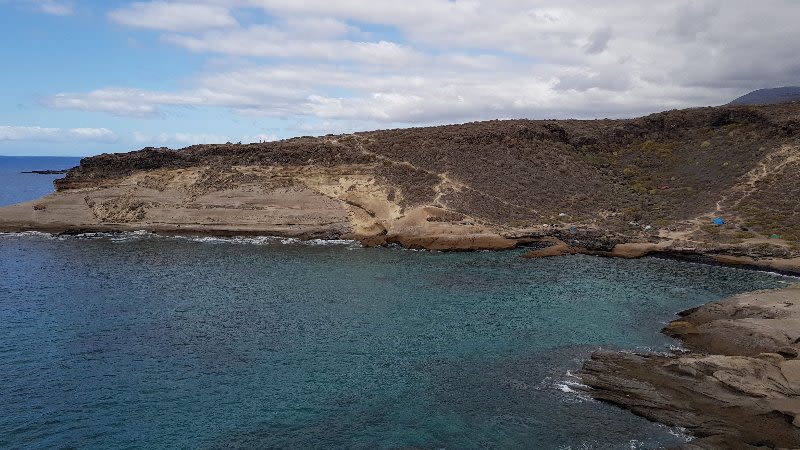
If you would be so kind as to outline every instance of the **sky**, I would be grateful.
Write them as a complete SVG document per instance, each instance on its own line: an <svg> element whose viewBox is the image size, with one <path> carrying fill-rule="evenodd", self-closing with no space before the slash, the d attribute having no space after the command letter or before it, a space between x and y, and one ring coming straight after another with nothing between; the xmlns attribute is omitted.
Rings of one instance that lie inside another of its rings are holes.
<svg viewBox="0 0 800 450"><path fill-rule="evenodd" d="M616 0L577 1L503 0L168 0L131 2L119 0L0 0L0 59L0 155L85 155L133 150L147 146L178 148L198 143L257 142L299 136L508 118L625 118L676 108L723 104L753 89L800 84L800 0L713 0L648 2Z"/></svg>

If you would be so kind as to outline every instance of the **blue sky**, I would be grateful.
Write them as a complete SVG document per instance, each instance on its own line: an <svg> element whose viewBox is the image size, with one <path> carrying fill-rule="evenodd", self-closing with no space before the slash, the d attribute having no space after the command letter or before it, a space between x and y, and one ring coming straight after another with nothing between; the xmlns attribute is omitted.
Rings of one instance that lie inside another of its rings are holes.
<svg viewBox="0 0 800 450"><path fill-rule="evenodd" d="M515 117L544 118L628 117L671 108L720 104L755 88L800 84L800 36L793 18L800 17L799 2L773 0L768 7L756 7L745 1L678 1L655 5L640 2L598 1L589 6L576 0L555 2L510 0L306 1L258 0L140 1L0 0L0 56L5 63L0 77L0 155L84 155L137 149L149 145L177 148L196 143L270 140L295 136Z"/></svg>

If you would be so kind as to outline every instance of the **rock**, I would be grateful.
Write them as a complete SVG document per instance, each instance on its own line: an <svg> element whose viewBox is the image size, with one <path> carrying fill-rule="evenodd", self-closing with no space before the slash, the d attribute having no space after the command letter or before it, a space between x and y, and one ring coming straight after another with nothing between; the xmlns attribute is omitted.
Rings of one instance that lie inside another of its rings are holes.
<svg viewBox="0 0 800 450"><path fill-rule="evenodd" d="M800 286L795 285L787 289L744 294L683 312L681 320L670 323L663 331L685 341L695 353L662 355L597 351L583 366L581 376L593 397L615 403L649 419L670 425L684 427L699 438L679 448L726 449L751 448L800 448L800 359L784 359L797 357L797 350L787 344L800 328L800 310L794 306L800 298Z"/></svg>
<svg viewBox="0 0 800 450"><path fill-rule="evenodd" d="M784 361L785 359L784 357L776 353L760 353L757 357L761 359L765 359L770 361L773 363L778 364Z"/></svg>
<svg viewBox="0 0 800 450"><path fill-rule="evenodd" d="M577 253L576 249L571 247L561 240L554 238L550 238L545 241L550 243L550 245L544 248L529 251L522 255L523 258L542 258L558 256L564 256L562 255Z"/></svg>
<svg viewBox="0 0 800 450"><path fill-rule="evenodd" d="M580 253L633 259L654 253L681 256L701 254L733 264L755 265L800 273L800 212L785 203L796 196L798 140L778 130L796 129L800 103L753 107L722 107L673 110L633 119L556 121L502 120L455 125L296 138L272 142L194 145L178 150L150 147L123 154L104 154L85 158L55 183L56 192L36 202L44 209L0 207L0 231L66 231L77 228L98 231L148 230L155 232L351 237L370 245L398 244L437 250L505 249L546 236L562 241L567 248L553 248L528 255L534 257ZM736 227L718 227L713 234L703 228L711 211L720 210L737 223L759 222L742 239ZM737 139L728 145L702 144L729 142L729 129L720 123L746 127L748 139ZM648 179L644 172L671 174L668 185ZM730 165L710 182L708 169L722 161ZM784 239L759 239L779 230Z"/></svg>
<svg viewBox="0 0 800 450"><path fill-rule="evenodd" d="M47 169L49 170L40 170L24 171L20 173L27 174L41 174L46 175L61 174L65 174L69 171L67 169L63 169L57 170Z"/></svg>

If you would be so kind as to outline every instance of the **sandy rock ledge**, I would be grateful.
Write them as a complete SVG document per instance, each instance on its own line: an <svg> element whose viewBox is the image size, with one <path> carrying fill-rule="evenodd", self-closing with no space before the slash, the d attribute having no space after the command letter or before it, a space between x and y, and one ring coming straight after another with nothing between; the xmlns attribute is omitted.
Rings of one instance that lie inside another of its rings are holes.
<svg viewBox="0 0 800 450"><path fill-rule="evenodd" d="M697 439L682 447L688 449L800 448L800 300L800 284L786 289L747 293L679 313L681 318L669 324L662 332L683 341L690 352L683 354L663 355L605 351L596 351L582 369L582 377L594 398L614 403L646 418L672 426L684 427Z"/></svg>

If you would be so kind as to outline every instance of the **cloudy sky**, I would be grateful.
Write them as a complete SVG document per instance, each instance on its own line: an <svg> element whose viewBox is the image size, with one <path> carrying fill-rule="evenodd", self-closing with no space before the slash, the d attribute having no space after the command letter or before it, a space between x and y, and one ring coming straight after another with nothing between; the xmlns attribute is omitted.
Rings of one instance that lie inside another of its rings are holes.
<svg viewBox="0 0 800 450"><path fill-rule="evenodd" d="M161 145L177 148L194 143L235 141L252 142L295 136L502 118L582 118L627 117L674 108L721 104L755 88L800 84L800 1L788 0L629 1L451 0L227 0L161 1L80 0L0 0L0 57L0 154L50 154L83 155Z"/></svg>

